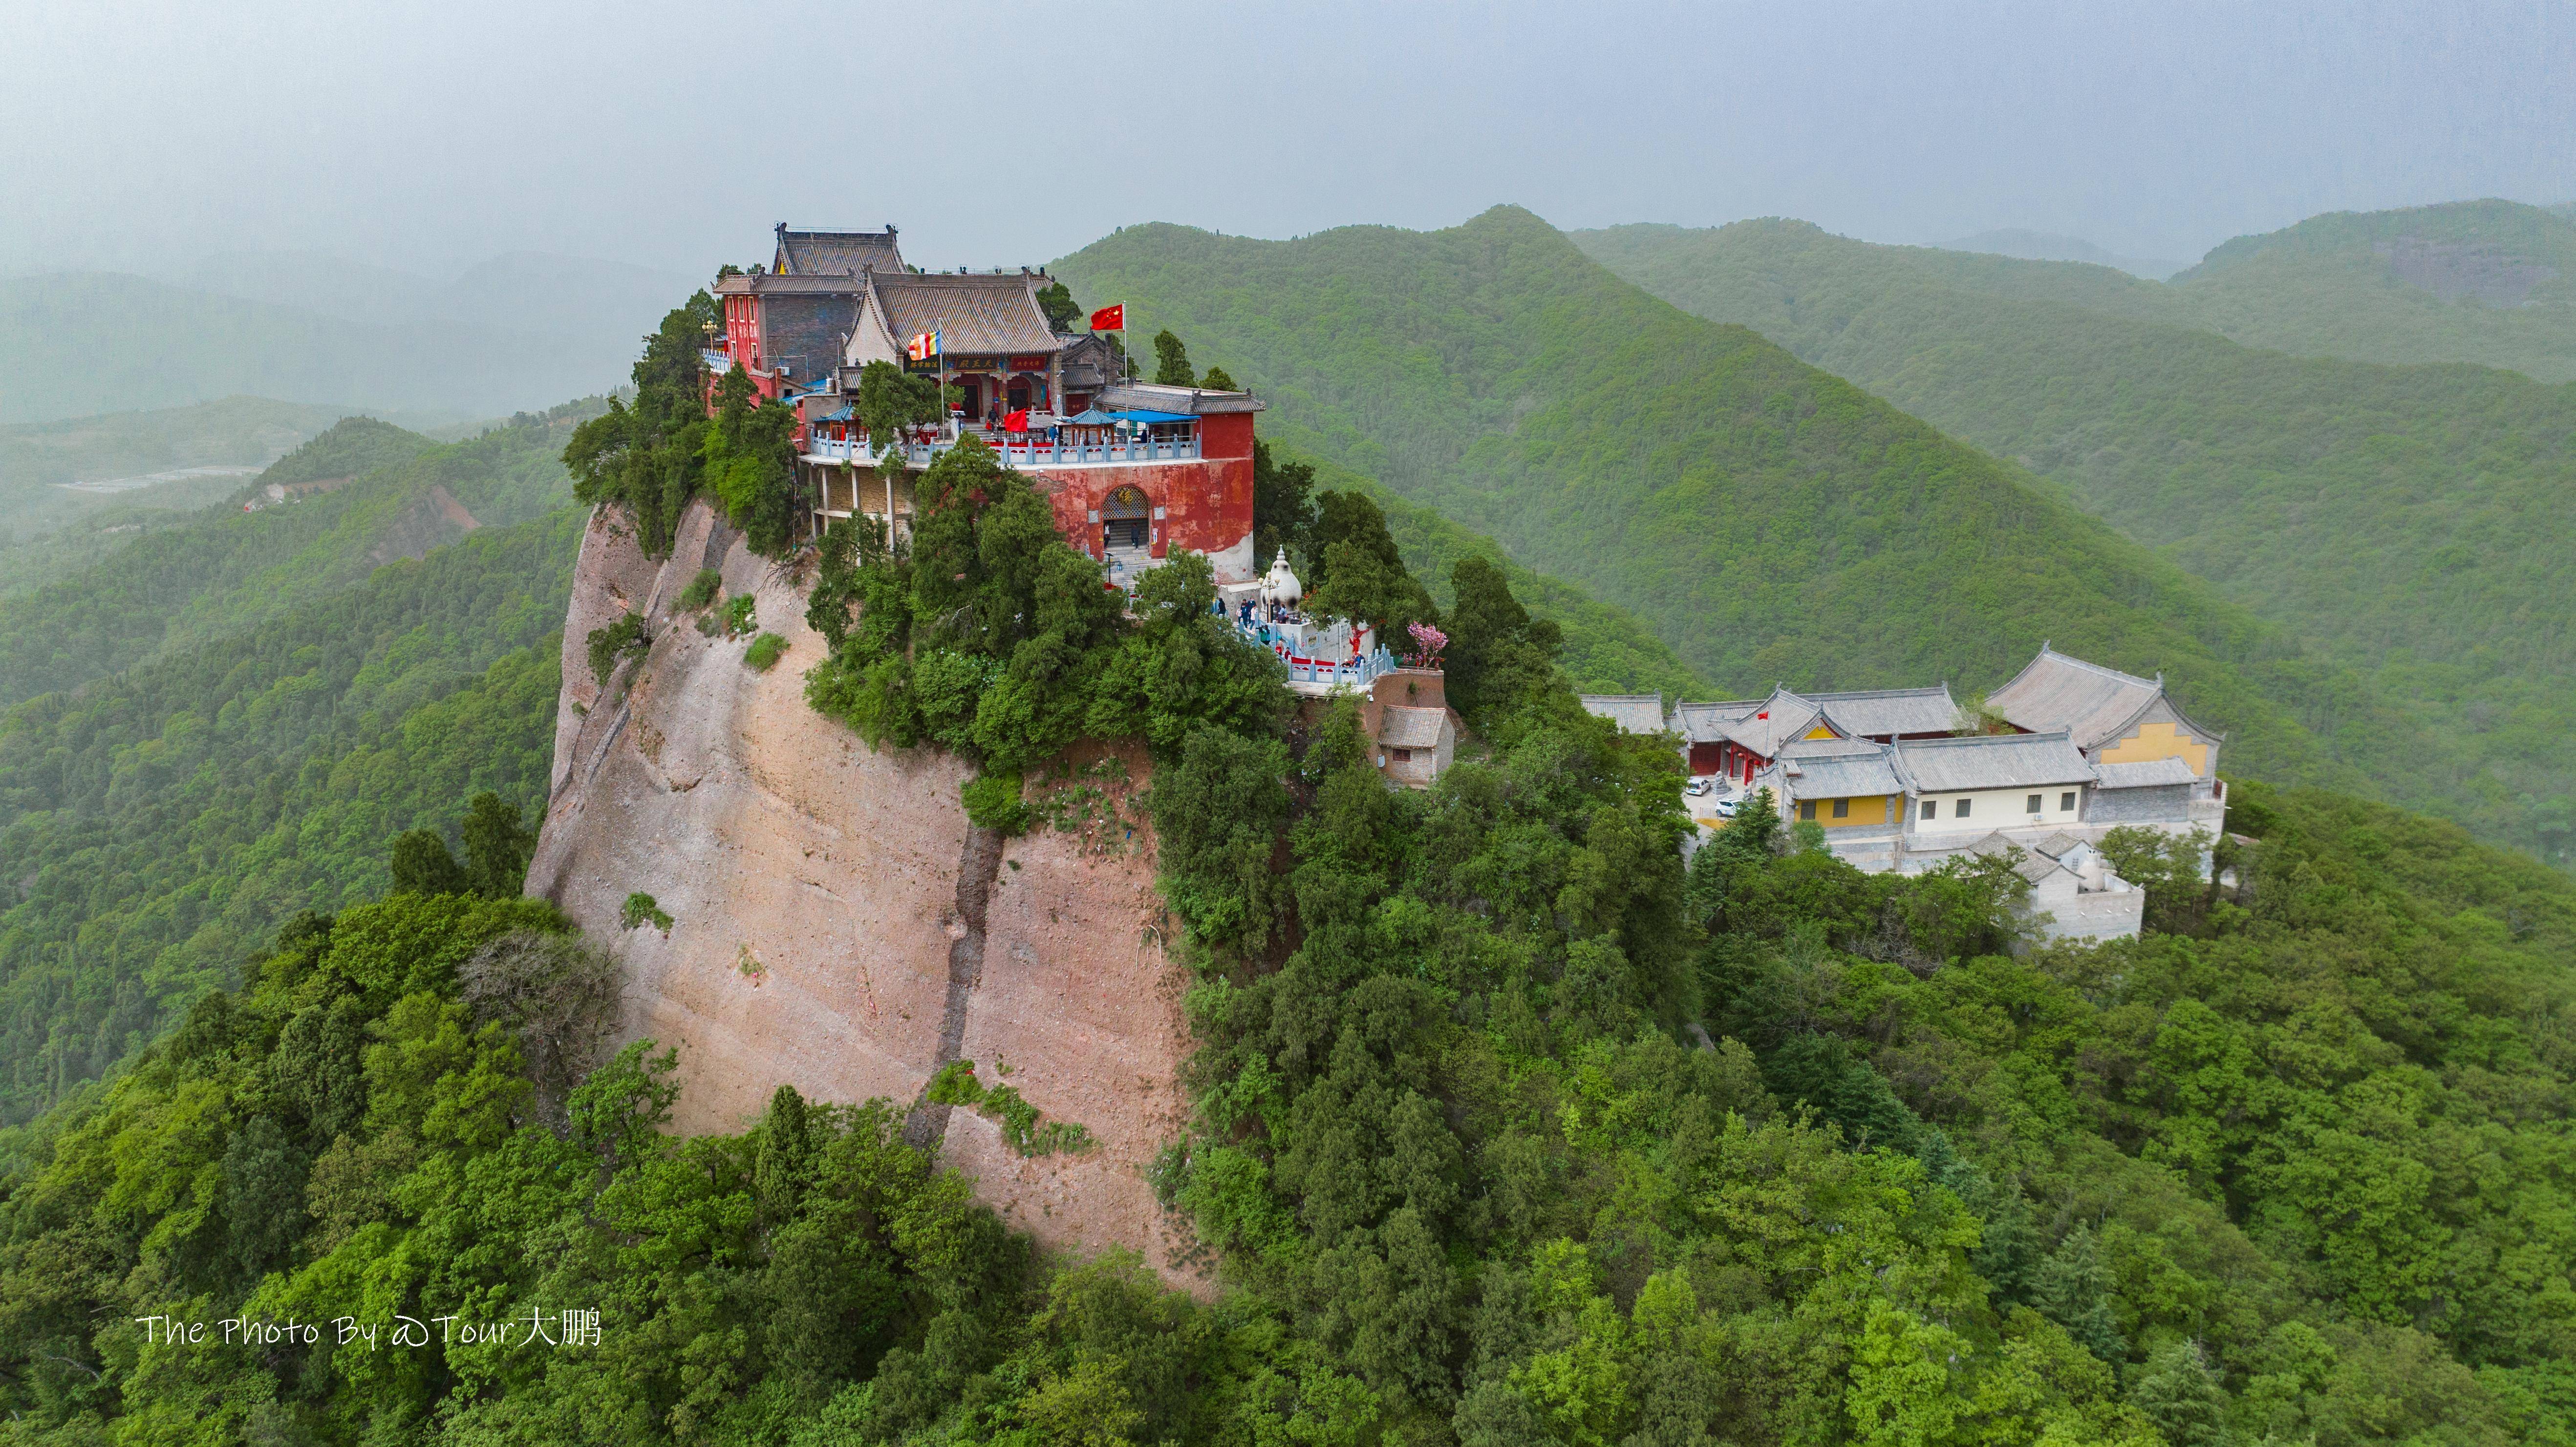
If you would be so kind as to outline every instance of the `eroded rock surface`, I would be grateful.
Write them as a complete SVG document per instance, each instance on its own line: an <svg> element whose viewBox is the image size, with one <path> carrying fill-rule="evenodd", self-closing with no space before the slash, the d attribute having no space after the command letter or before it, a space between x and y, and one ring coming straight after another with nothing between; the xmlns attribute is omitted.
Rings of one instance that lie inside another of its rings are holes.
<svg viewBox="0 0 2576 1447"><path fill-rule="evenodd" d="M678 1046L684 1089L674 1126L692 1132L737 1130L755 1119L781 1081L820 1101L883 1098L911 1107L946 1058L974 1059L987 1086L1009 1083L1050 1118L1082 1124L1098 1142L1082 1154L1021 1158L991 1122L970 1111L915 1112L914 1123L1007 1219L1054 1247L1131 1246L1178 1283L1205 1285L1177 1261L1178 1229L1155 1204L1144 1168L1183 1128L1185 1102L1174 1080L1188 1037L1179 1005L1184 973L1161 948L1149 839L1123 838L1111 849L1048 832L971 849L958 760L928 749L881 754L804 704L802 674L824 655L823 638L805 625L805 593L698 504L685 516L670 560L655 564L614 510L600 509L585 536L566 626L552 797L527 888L559 904L594 937L616 941L624 964L623 1034ZM760 628L788 639L786 655L765 674L743 664L748 639L709 638L673 603L697 570L719 567L727 594L754 593ZM627 610L644 614L653 646L598 684L590 673L586 637ZM631 893L651 894L673 925L622 930L619 911ZM978 932L960 873L992 872ZM1137 754L1126 762L1139 786L1147 764Z"/></svg>

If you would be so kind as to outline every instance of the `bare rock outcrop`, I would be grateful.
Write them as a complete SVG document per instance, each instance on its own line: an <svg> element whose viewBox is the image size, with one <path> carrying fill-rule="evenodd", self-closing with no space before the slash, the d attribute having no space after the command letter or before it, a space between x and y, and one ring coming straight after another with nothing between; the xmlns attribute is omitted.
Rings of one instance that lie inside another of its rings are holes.
<svg viewBox="0 0 2576 1447"><path fill-rule="evenodd" d="M1132 1246L1179 1284L1205 1286L1177 1257L1185 1233L1156 1206L1144 1168L1183 1128L1186 1104L1174 1078L1189 1039L1179 1003L1185 973L1161 948L1149 838L1113 851L1047 832L1007 841L970 827L959 799L964 766L932 749L879 753L803 701L803 673L824 656L823 638L805 625L805 589L752 553L703 502L687 511L668 561L645 558L629 524L600 508L585 535L567 620L552 791L528 889L556 901L594 937L616 942L624 965L623 1035L677 1046L684 1089L674 1126L684 1131L737 1130L755 1119L781 1081L818 1100L916 1102L942 1063L971 1058L987 1086L1008 1082L1049 1118L1082 1124L1098 1142L1083 1153L1021 1158L994 1123L969 1110L915 1110L911 1124L1007 1218L1053 1247ZM673 605L700 567L719 568L728 594L753 593L760 627L787 639L787 653L765 674L744 664L745 640L709 637ZM600 684L590 673L586 637L629 610L643 615L653 643ZM631 893L651 894L672 925L622 929L621 908Z"/></svg>

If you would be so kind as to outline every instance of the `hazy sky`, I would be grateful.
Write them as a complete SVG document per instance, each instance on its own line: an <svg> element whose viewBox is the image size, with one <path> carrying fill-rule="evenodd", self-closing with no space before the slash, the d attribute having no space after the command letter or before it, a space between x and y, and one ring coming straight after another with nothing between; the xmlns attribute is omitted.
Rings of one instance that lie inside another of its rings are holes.
<svg viewBox="0 0 2576 1447"><path fill-rule="evenodd" d="M1126 223L1161 219L1274 237L1359 221L1438 227L1513 200L1568 228L1646 219L1698 224L1785 213L1868 239L1932 242L2000 226L2067 232L2130 255L2192 258L2220 240L2315 214L2493 194L2544 204L2576 199L2576 7L2564 3L2024 4L1328 4L700 3L449 0L413 5L6 0L0 18L0 270L87 266L168 271L222 249L313 249L436 272L523 247L690 270L766 257L770 223L903 225L907 256L932 265L1037 263Z"/></svg>

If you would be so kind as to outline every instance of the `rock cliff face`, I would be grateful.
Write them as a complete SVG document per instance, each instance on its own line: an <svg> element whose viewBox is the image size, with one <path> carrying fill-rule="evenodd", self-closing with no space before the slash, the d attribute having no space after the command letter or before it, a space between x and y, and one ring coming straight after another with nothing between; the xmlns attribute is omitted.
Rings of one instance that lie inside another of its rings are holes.
<svg viewBox="0 0 2576 1447"><path fill-rule="evenodd" d="M1203 1284L1179 1259L1184 1237L1155 1204L1144 1169L1186 1121L1175 1072L1188 1040L1179 1002L1186 975L1161 949L1150 839L1042 832L1006 841L968 824L960 802L961 764L930 749L881 754L804 703L802 675L825 651L805 620L805 588L756 556L701 502L686 514L670 560L645 558L623 516L602 508L584 538L566 625L552 792L528 890L556 901L595 938L616 941L624 966L623 1034L677 1046L684 1089L675 1126L684 1131L736 1130L755 1119L781 1081L820 1101L886 1098L914 1108L910 1128L976 1181L979 1195L1045 1244L1076 1249L1129 1245L1177 1283ZM915 1104L941 1064L973 1059L986 1086L1009 1083L1049 1118L1084 1125L1098 1142L1080 1154L1022 1158L981 1115ZM727 594L753 593L760 627L788 639L787 654L765 674L744 664L745 640L708 637L673 603L700 567L720 569ZM629 610L644 615L653 643L599 685L588 665L586 636ZM620 911L630 893L652 894L672 925L621 929ZM1148 767L1141 755L1122 760L1135 787Z"/></svg>

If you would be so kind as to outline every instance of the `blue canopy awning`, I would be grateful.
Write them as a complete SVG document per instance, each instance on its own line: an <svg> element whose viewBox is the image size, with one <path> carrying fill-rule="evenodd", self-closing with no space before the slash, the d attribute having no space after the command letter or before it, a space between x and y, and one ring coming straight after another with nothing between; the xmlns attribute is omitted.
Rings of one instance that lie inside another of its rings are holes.
<svg viewBox="0 0 2576 1447"><path fill-rule="evenodd" d="M1190 415L1147 410L1109 412L1091 408L1076 416L1064 420L1066 425L1104 426L1119 423L1142 425L1197 422L1197 418Z"/></svg>

